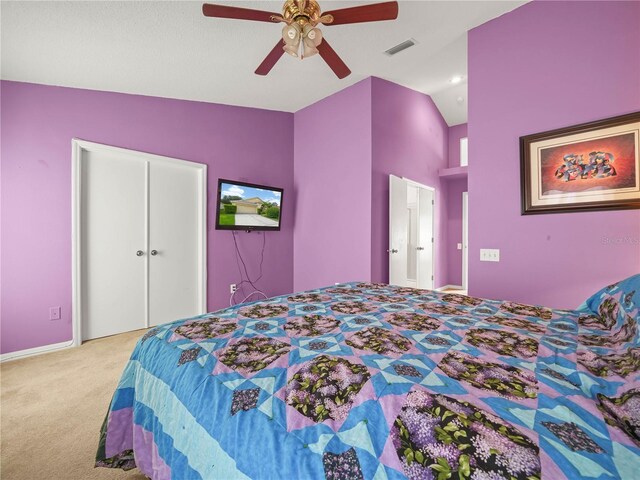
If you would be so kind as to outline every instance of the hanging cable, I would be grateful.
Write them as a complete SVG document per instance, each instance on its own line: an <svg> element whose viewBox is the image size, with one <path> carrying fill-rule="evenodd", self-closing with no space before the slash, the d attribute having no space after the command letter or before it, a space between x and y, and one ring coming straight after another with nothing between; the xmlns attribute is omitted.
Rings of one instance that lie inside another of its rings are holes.
<svg viewBox="0 0 640 480"><path fill-rule="evenodd" d="M268 299L268 297L264 292L256 290L257 291L255 291L251 293L243 299L240 303L244 303L245 302L251 297L254 295L259 294L263 296L265 298L263 299Z"/></svg>
<svg viewBox="0 0 640 480"><path fill-rule="evenodd" d="M237 291L240 290L244 296L245 295L244 288L244 284L248 282L244 279L242 269L240 263L240 257L241 257L236 240L236 232L232 231L234 241L236 262L239 274L241 280L236 286L236 292L233 292L230 298L230 305L233 305L232 301Z"/></svg>
<svg viewBox="0 0 640 480"><path fill-rule="evenodd" d="M232 231L236 258L236 262L240 276L241 281L237 286L236 291L231 294L229 304L233 306L234 297L239 289L245 295L244 286L245 284L249 284L254 290L239 303L243 303L252 296L256 294L262 295L265 299L268 298L266 294L259 289L255 284L257 282L263 277L263 270L264 254L266 246L266 235L264 231L262 232L263 238L261 253L261 257L258 277L254 280L252 280L248 272L248 270L239 248L236 237L236 232ZM243 269L245 274L243 277Z"/></svg>

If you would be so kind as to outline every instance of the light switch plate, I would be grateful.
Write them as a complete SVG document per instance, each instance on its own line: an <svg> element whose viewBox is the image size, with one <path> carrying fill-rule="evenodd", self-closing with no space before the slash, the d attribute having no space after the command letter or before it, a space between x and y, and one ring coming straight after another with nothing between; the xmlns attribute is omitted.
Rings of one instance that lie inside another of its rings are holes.
<svg viewBox="0 0 640 480"><path fill-rule="evenodd" d="M480 261L497 262L501 261L500 260L500 250L498 249L481 249L480 252Z"/></svg>
<svg viewBox="0 0 640 480"><path fill-rule="evenodd" d="M457 248L458 250L462 250L462 243L457 243Z"/></svg>

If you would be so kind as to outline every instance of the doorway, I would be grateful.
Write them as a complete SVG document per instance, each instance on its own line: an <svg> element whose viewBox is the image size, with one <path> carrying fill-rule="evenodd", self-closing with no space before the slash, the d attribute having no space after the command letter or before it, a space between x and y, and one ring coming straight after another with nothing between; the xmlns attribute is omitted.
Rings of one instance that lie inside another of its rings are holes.
<svg viewBox="0 0 640 480"><path fill-rule="evenodd" d="M79 345L82 341L148 327L204 313L206 309L206 165L78 140L73 140L73 307L74 345Z"/></svg>
<svg viewBox="0 0 640 480"><path fill-rule="evenodd" d="M435 189L407 179L390 175L389 226L389 284L426 289L434 289L434 244Z"/></svg>
<svg viewBox="0 0 640 480"><path fill-rule="evenodd" d="M468 192L463 192L462 195L462 288L466 295L468 291Z"/></svg>

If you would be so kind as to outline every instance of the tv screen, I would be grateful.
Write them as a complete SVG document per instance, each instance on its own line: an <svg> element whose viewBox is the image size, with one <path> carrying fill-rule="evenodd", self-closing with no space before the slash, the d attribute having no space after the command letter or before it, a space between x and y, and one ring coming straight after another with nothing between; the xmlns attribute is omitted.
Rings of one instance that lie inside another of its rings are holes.
<svg viewBox="0 0 640 480"><path fill-rule="evenodd" d="M274 187L235 181L219 179L218 186L218 196L216 218L216 229L227 230L280 230L283 189Z"/></svg>

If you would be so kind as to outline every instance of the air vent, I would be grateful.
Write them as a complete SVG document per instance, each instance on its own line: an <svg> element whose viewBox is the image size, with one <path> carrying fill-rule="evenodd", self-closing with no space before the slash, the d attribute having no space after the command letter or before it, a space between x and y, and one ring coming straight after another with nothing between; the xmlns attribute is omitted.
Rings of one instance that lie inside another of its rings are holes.
<svg viewBox="0 0 640 480"><path fill-rule="evenodd" d="M384 53L389 56L392 56L417 44L417 43L418 42L413 39L409 39L385 51Z"/></svg>

